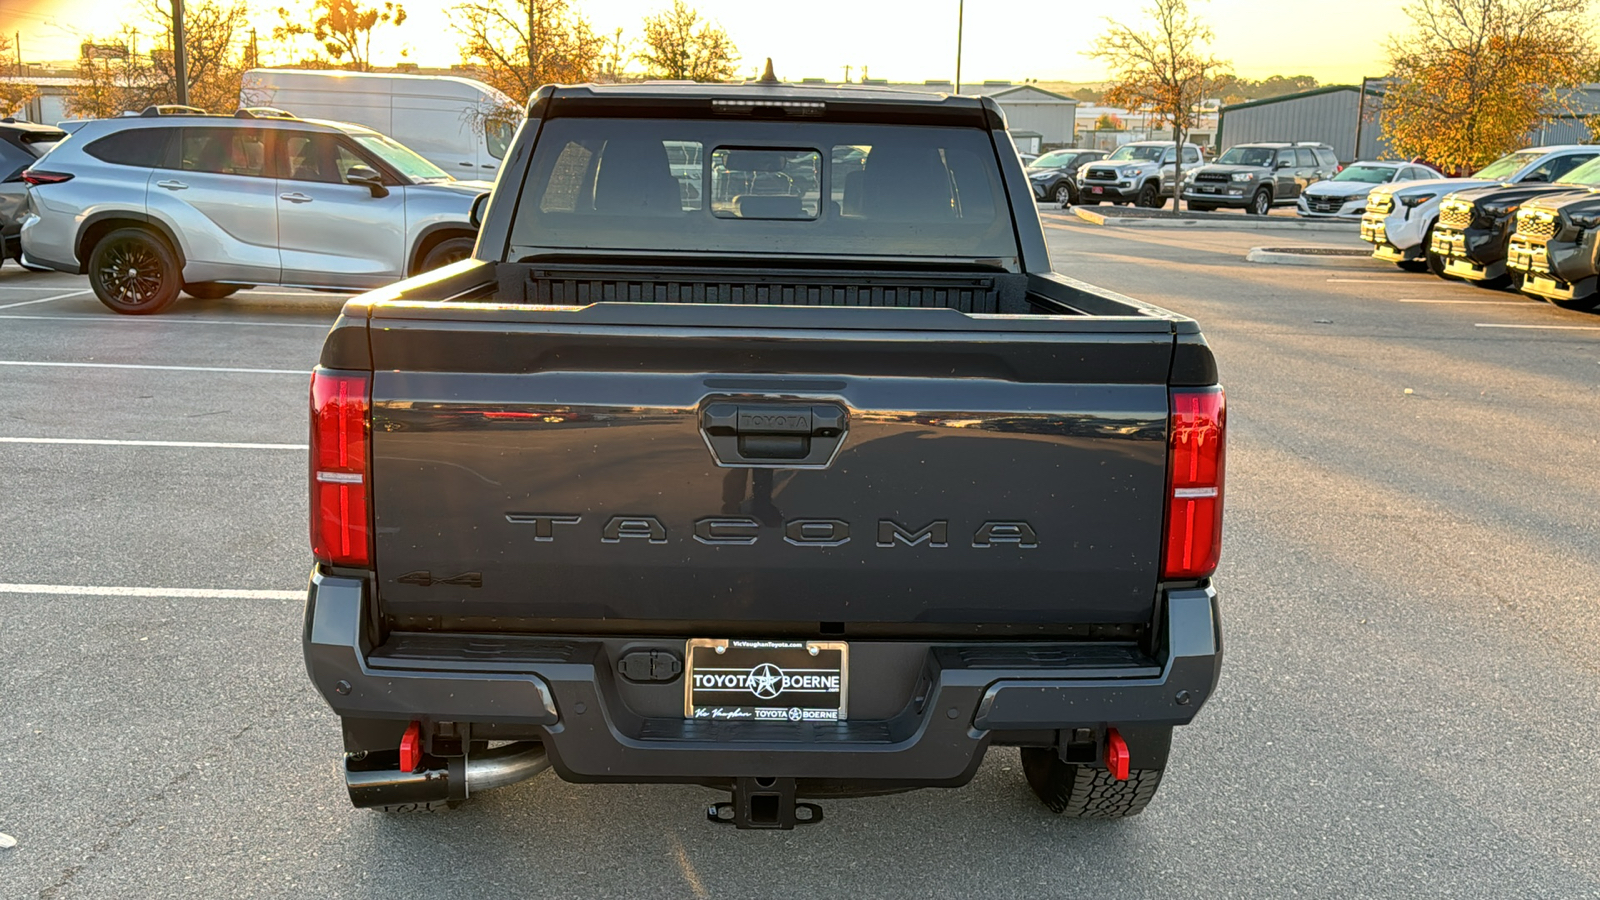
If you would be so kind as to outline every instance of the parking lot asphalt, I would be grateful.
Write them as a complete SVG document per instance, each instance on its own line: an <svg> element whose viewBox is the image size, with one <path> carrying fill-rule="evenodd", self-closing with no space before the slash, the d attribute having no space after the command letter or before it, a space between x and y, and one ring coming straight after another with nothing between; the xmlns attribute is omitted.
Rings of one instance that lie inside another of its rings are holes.
<svg viewBox="0 0 1600 900"><path fill-rule="evenodd" d="M1592 512L1600 506L1600 318L1355 259L1312 268L1247 265L1243 255L1262 238L1252 232L1104 229L1047 209L1047 233L1058 270L1197 317L1218 355L1231 406L1226 539L1219 584L1227 653L1220 691L1192 726L1178 730L1166 781L1145 814L1122 822L1073 821L1050 815L1026 789L1014 751L994 751L968 787L826 803L826 822L787 833L739 832L706 824L702 806L719 795L693 786L570 786L549 773L444 813L395 817L349 809L338 774L338 724L309 686L300 657L300 591L306 574L304 378L340 297L254 290L222 302L181 301L169 315L137 320L107 313L75 278L0 267L0 830L19 842L0 852L0 897L867 897L1600 897L1600 662L1600 543ZM1351 236L1316 233L1275 245L1360 246Z"/></svg>

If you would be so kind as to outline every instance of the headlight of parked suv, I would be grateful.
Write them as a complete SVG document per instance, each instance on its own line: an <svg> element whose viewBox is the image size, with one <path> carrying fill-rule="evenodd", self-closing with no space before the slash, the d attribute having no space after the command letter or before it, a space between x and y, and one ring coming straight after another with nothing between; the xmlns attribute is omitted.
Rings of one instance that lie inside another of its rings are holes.
<svg viewBox="0 0 1600 900"><path fill-rule="evenodd" d="M1256 175L1253 173L1243 172L1241 173L1235 173L1231 176L1231 180L1235 182L1250 182L1256 179Z"/></svg>
<svg viewBox="0 0 1600 900"><path fill-rule="evenodd" d="M1409 209L1413 209L1427 202L1432 199L1437 195L1433 193L1423 193L1425 194L1412 195L1399 198L1399 203Z"/></svg>
<svg viewBox="0 0 1600 900"><path fill-rule="evenodd" d="M1567 216L1568 221L1573 225L1580 228L1589 229L1600 227L1600 211L1595 212L1575 213L1569 213Z"/></svg>
<svg viewBox="0 0 1600 900"><path fill-rule="evenodd" d="M1494 219L1499 219L1507 216L1515 212L1519 207L1516 205L1501 205L1483 204L1478 206L1478 210L1483 216Z"/></svg>

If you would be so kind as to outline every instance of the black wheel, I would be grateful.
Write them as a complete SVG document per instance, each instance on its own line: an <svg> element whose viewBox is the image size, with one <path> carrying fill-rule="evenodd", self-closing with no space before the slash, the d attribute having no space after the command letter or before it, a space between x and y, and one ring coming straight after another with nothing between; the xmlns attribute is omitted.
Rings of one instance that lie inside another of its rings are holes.
<svg viewBox="0 0 1600 900"><path fill-rule="evenodd" d="M1265 188L1261 188L1253 195L1246 211L1250 214L1260 216L1268 215L1271 211L1272 199L1270 191Z"/></svg>
<svg viewBox="0 0 1600 900"><path fill-rule="evenodd" d="M453 237L442 241L429 250L422 260L419 271L430 271L467 258L472 254L475 244L475 237Z"/></svg>
<svg viewBox="0 0 1600 900"><path fill-rule="evenodd" d="M1160 205L1159 190L1155 184L1147 182L1140 190L1135 206L1147 208L1156 208Z"/></svg>
<svg viewBox="0 0 1600 900"><path fill-rule="evenodd" d="M219 284L219 283L210 282L206 283L185 284L182 292L198 299L209 300L218 300L228 297L240 290L239 286Z"/></svg>
<svg viewBox="0 0 1600 900"><path fill-rule="evenodd" d="M1064 205L1069 205L1075 202L1070 182L1062 181L1057 185L1052 193L1052 197L1055 201Z"/></svg>
<svg viewBox="0 0 1600 900"><path fill-rule="evenodd" d="M88 268L91 287L100 301L113 311L124 314L154 314L165 310L176 300L182 285L180 267L176 254L162 237L142 228L132 227L112 231L97 243L90 255Z"/></svg>
<svg viewBox="0 0 1600 900"><path fill-rule="evenodd" d="M1132 769L1126 781L1117 781L1106 768L1062 763L1055 748L1022 748L1021 755L1024 771L1030 786L1042 802L1054 812L1077 818L1110 819L1133 816L1143 811L1155 794L1162 777L1163 769Z"/></svg>
<svg viewBox="0 0 1600 900"><path fill-rule="evenodd" d="M1397 267L1408 272L1426 272L1430 270L1426 260L1404 260L1396 263Z"/></svg>

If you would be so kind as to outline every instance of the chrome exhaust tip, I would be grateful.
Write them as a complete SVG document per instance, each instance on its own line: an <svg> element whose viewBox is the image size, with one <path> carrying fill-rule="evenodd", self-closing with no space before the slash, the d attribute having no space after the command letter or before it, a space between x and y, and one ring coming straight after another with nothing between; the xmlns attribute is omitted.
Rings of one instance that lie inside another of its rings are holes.
<svg viewBox="0 0 1600 900"><path fill-rule="evenodd" d="M549 768L551 762L540 742L519 742L492 749L467 757L450 757L445 767L406 772L399 769L399 751L357 753L347 754L344 763L345 780L352 804L357 808L373 808L391 811L427 810L456 804L479 792L510 785L529 779Z"/></svg>

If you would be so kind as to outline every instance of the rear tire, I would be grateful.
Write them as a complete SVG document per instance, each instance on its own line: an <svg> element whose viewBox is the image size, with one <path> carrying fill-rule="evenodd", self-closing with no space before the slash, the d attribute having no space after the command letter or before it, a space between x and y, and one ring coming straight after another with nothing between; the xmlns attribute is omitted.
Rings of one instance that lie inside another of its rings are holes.
<svg viewBox="0 0 1600 900"><path fill-rule="evenodd" d="M144 228L130 227L115 230L103 237L90 252L88 270L91 287L99 300L110 309L121 314L146 315L162 312L175 302L181 289L181 268L176 254L162 238Z"/></svg>
<svg viewBox="0 0 1600 900"><path fill-rule="evenodd" d="M1162 768L1130 770L1127 781L1117 781L1106 768L1062 763L1055 748L1022 748L1021 755L1024 771L1030 786L1042 802L1054 812L1075 818L1098 819L1116 819L1136 815L1143 811L1155 794L1164 772Z"/></svg>
<svg viewBox="0 0 1600 900"><path fill-rule="evenodd" d="M471 237L454 237L445 239L430 249L421 262L418 272L427 272L470 257L475 246L476 239Z"/></svg>
<svg viewBox="0 0 1600 900"><path fill-rule="evenodd" d="M195 298L205 300L220 300L232 295L240 290L240 286L227 285L211 282L204 283L184 284L183 293Z"/></svg>

